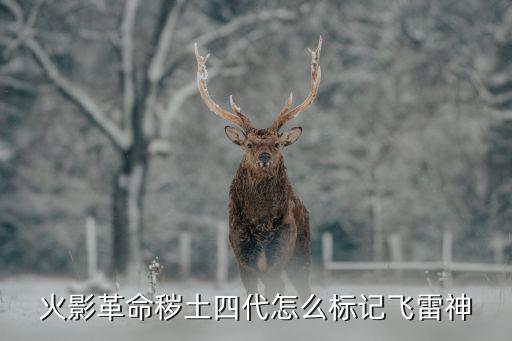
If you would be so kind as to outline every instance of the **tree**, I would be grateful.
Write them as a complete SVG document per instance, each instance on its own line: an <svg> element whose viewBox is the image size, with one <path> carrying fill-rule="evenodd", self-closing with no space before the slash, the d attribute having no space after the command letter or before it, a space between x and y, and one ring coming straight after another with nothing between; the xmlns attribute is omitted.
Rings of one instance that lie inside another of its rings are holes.
<svg viewBox="0 0 512 341"><path fill-rule="evenodd" d="M291 20L296 16L293 12L282 9L260 11L244 15L199 35L193 29L189 44L176 45L176 39L188 2L181 0L161 2L157 9L138 0L129 0L113 5L107 9L99 5L97 9L101 15L115 24L103 31L75 29L69 32L65 40L60 41L59 48L66 46L64 42L86 35L110 44L118 57L105 72L119 71L120 84L115 107L107 111L98 96L92 95L62 70L50 49L51 41L45 38L45 32L38 27L39 13L45 10L52 11L57 18L60 8L55 4L45 6L44 1L37 1L32 4L10 0L1 0L0 5L8 11L13 19L5 28L12 39L7 46L9 52L22 48L27 51L51 84L55 86L67 101L73 103L79 113L88 119L93 126L107 138L119 158L119 168L113 177L112 194L113 268L120 274L124 274L133 279L141 268L141 235L143 226L144 198L151 159L156 155L165 155L170 147L167 142L171 121L180 111L182 104L196 92L195 77L190 77L191 81L174 89L170 98L162 104L164 90L169 89L171 80L178 67L191 56L193 40L202 46L208 46L229 37L239 29L259 23L277 20ZM229 60L236 56L236 51L251 42L249 34L232 49L228 49ZM210 78L220 75L230 75L230 70L217 63L210 74ZM156 19L150 9L159 13ZM69 2L75 6L81 2ZM203 18L193 18L200 22Z"/></svg>
<svg viewBox="0 0 512 341"><path fill-rule="evenodd" d="M511 144L512 136L512 65L510 57L512 50L512 6L507 2L503 2L490 30L491 51L494 52L489 55L480 55L480 68L474 68L478 71L473 73L472 79L481 97L489 107L491 111L491 117L493 121L488 134L488 148L486 154L487 178L488 185L486 196L489 224L494 232L511 234L510 228L512 221L511 212L512 184L510 174L512 148Z"/></svg>

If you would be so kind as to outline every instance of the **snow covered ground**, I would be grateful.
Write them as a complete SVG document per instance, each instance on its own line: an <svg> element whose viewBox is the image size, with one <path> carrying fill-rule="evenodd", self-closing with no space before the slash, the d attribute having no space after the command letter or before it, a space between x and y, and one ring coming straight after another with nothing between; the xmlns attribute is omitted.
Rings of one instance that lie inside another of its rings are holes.
<svg viewBox="0 0 512 341"><path fill-rule="evenodd" d="M323 286L315 285L312 290L324 301L322 307L328 320L263 321L256 319L246 321L246 310L240 309L240 321L226 320L186 320L184 316L193 314L193 307L184 303L194 301L195 293L201 293L204 301L215 302L214 296L233 295L241 296L240 307L245 296L238 280L218 290L211 283L193 282L165 283L159 287L157 293L168 294L175 293L183 295L183 310L171 321L161 321L155 317L143 322L126 317L116 319L112 322L95 315L88 321L64 321L53 315L43 322L39 319L47 310L40 297L49 300L52 292L58 297L69 298L68 287L71 280L29 276L18 276L0 281L0 341L27 340L138 340L146 338L172 340L251 340L276 339L291 340L302 339L391 340L483 340L487 341L512 340L512 288L481 286L454 287L435 292L429 286L407 285L363 285L338 282ZM388 296L394 294L411 296L416 300L420 294L441 294L445 300L450 292L457 296L463 292L473 299L473 312L465 322L456 317L454 321L448 321L448 314L443 310L448 306L444 303L441 321L418 321L418 306L414 300L411 304L415 309L416 315L413 321L407 321L402 317L398 300L387 300ZM360 309L356 309L359 318L348 321L334 321L329 309L333 294L355 295L360 299L361 294L385 295L385 307L376 312L386 311L386 320L376 321L360 319ZM129 298L139 291L144 292L146 288L120 287L119 294ZM202 313L213 315L213 307L206 307ZM65 302L61 311L64 316L69 315ZM95 309L99 310L100 301L96 301ZM297 310L301 318L302 310ZM126 305L123 312L128 313Z"/></svg>

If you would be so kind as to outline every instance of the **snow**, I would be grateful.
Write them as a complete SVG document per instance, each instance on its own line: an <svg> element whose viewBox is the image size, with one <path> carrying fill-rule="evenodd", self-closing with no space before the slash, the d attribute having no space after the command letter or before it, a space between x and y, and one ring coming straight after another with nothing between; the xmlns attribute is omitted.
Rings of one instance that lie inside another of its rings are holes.
<svg viewBox="0 0 512 341"><path fill-rule="evenodd" d="M406 339L423 340L445 340L457 338L463 340L509 340L512 329L510 318L512 314L512 287L469 286L448 288L440 292L445 298L449 292L458 295L463 292L473 298L473 314L465 321L448 321L445 314L442 322L432 321L406 321L400 315L398 305L386 299L387 318L383 321L357 320L334 322L324 305L323 306L329 321L313 320L285 321L245 321L245 311L240 311L241 321L185 320L184 315L193 313L193 308L184 304L182 312L174 319L164 322L154 318L143 322L126 317L109 322L94 315L89 321L63 321L52 315L44 322L39 318L47 311L40 297L49 298L52 292L59 297L70 297L67 288L72 280L65 278L53 278L29 276L18 276L0 281L1 300L0 307L0 326L2 340L62 340L112 339L137 340L150 337L155 340L160 337L171 340L200 339L211 340L240 339L249 340L274 339L312 339L317 335L325 339L369 340L373 339L384 340ZM313 285L313 291L328 304L333 294L355 295L366 294L392 295L397 294L416 297L420 294L433 294L432 289L427 285L363 285L340 282L334 282L327 285ZM210 283L193 281L173 283L169 282L159 286L156 293L175 293L183 295L183 302L193 301L196 293L202 293L203 299L213 303L215 295L239 295L244 299L244 291L236 279L220 289ZM121 287L119 293L128 298L143 290L133 286ZM67 313L63 308L63 316Z"/></svg>

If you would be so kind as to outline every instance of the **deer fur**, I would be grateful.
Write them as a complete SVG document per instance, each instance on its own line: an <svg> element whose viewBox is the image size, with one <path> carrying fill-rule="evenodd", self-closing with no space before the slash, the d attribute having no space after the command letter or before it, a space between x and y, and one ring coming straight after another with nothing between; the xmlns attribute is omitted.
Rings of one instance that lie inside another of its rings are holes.
<svg viewBox="0 0 512 341"><path fill-rule="evenodd" d="M229 239L239 266L242 281L248 293L257 293L257 280L261 280L265 286L265 295L272 295L278 292L283 294L284 284L281 278L281 274L285 269L293 284L301 295L309 295L310 291L308 280L310 264L310 237L309 214L303 203L295 194L288 178L283 160L279 158L275 167L268 171L256 168L246 155L238 167L230 188L229 198ZM247 139L261 138L271 144L278 138L277 134L272 135L265 130L257 130L250 133Z"/></svg>
<svg viewBox="0 0 512 341"><path fill-rule="evenodd" d="M285 292L284 283L281 276L285 272L303 300L310 296L309 274L311 261L310 250L311 235L308 211L295 193L289 181L281 150L297 141L302 133L302 128L297 127L283 133L278 132L285 123L295 117L312 103L317 93L321 75L319 63L322 41L321 36L317 49L311 52L311 86L309 95L301 104L293 109L291 95L269 129L255 129L230 96L232 114L223 109L211 99L206 86L207 73L205 64L208 56L204 57L200 56L196 47L196 56L198 67L197 81L201 97L210 110L219 116L242 128L242 130L229 126L224 127L227 137L242 148L243 156L229 190L229 240L239 267L241 279L248 294L257 293L259 280L264 284L266 297Z"/></svg>

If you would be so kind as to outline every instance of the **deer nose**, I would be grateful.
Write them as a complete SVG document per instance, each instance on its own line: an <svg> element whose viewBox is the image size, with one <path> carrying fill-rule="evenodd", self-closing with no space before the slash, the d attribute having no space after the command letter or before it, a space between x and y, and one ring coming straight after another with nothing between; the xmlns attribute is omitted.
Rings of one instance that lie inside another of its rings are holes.
<svg viewBox="0 0 512 341"><path fill-rule="evenodd" d="M259 160L263 162L267 162L271 159L271 155L269 153L265 152L264 152L260 154L259 159Z"/></svg>

